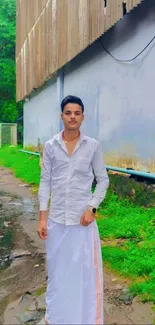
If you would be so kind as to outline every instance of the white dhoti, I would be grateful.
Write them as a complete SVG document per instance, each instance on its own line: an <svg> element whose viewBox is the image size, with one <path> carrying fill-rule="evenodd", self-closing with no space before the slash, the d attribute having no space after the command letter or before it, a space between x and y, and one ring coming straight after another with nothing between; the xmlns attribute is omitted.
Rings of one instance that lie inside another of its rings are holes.
<svg viewBox="0 0 155 325"><path fill-rule="evenodd" d="M54 222L50 219L48 219L48 228L46 244L48 276L48 279L46 297L46 312L45 319L47 323L52 325L59 324L103 324L103 282L102 263L100 241L97 225L95 221L86 227L79 225L68 226Z"/></svg>

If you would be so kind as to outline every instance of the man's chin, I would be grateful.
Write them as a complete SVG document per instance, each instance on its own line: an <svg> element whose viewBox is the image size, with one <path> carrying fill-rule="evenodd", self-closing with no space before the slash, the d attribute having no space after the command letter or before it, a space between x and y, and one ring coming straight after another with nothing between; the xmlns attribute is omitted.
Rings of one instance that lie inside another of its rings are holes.
<svg viewBox="0 0 155 325"><path fill-rule="evenodd" d="M76 125L78 124L74 125L70 125L68 126L68 130L76 130L80 128Z"/></svg>

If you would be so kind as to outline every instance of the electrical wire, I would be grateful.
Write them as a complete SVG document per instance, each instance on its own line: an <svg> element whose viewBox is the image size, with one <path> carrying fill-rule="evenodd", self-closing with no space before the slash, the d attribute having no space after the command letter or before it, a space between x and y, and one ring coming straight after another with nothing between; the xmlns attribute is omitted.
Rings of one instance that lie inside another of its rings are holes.
<svg viewBox="0 0 155 325"><path fill-rule="evenodd" d="M100 39L103 49L115 60L119 62L126 63L132 62L133 61L141 55L150 45L155 39L155 35L146 46L135 56L131 59L124 60L116 58L112 53L111 55L111 52L105 47L103 42L102 39Z"/></svg>

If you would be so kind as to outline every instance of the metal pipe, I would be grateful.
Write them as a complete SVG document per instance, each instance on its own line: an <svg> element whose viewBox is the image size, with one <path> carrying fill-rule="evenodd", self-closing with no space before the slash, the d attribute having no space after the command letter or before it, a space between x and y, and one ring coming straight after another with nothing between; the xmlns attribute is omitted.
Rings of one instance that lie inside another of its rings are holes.
<svg viewBox="0 0 155 325"><path fill-rule="evenodd" d="M153 179L155 180L155 174L141 171L134 170L132 169L120 168L107 165L106 164L106 169L110 171L114 171L118 172L132 175L141 177ZM40 153L28 151L23 149L19 150L24 153L25 153L33 155L40 156Z"/></svg>
<svg viewBox="0 0 155 325"><path fill-rule="evenodd" d="M138 176L148 178L155 179L155 174L141 171L134 170L132 169L120 168L107 165L106 164L106 168L107 170L116 171L127 174Z"/></svg>
<svg viewBox="0 0 155 325"><path fill-rule="evenodd" d="M33 155L40 156L40 153L36 152L29 151L22 149L21 149L18 151L25 153Z"/></svg>

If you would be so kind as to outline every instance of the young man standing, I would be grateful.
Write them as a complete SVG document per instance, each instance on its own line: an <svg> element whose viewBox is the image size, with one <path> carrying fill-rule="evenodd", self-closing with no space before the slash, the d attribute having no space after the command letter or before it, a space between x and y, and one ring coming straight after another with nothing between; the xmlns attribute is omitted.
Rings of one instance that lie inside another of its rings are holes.
<svg viewBox="0 0 155 325"><path fill-rule="evenodd" d="M73 96L68 96L61 102L61 108L62 112L61 116L64 124L64 130L45 143L43 158L43 163L39 190L40 212L40 220L38 228L38 234L40 238L46 241L48 279L46 297L46 311L45 320L47 324L103 324L103 284L102 263L100 242L97 225L95 219L96 210L104 198L109 184L109 180L103 160L103 154L99 144L95 139L85 136L80 130L80 126L84 119L84 106L80 98ZM95 192L92 194L91 190L94 174L97 181ZM49 215L47 219L48 202L50 195L52 192Z"/></svg>

